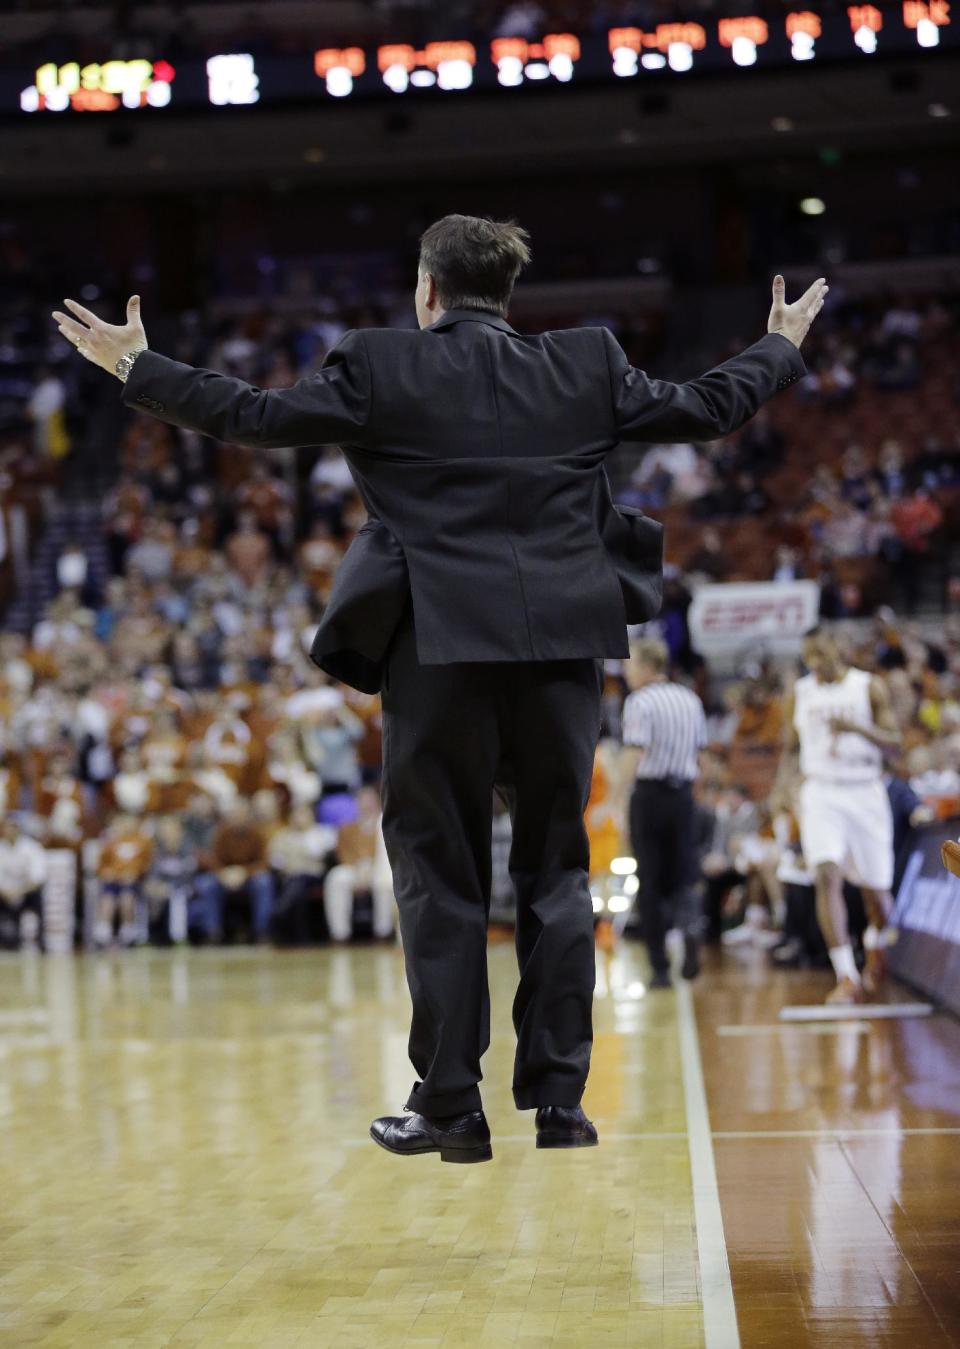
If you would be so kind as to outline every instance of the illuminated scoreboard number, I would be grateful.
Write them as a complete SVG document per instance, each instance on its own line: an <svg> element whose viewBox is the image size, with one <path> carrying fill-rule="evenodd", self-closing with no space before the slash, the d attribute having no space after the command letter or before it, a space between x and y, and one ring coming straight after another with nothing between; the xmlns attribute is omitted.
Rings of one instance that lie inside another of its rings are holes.
<svg viewBox="0 0 960 1349"><path fill-rule="evenodd" d="M72 62L59 66L52 62L40 66L36 72L35 83L21 91L20 106L24 112L109 111L147 107L161 108L170 104L175 70L167 61L151 62L145 59L123 60L116 59L101 63L80 64Z"/></svg>
<svg viewBox="0 0 960 1349"><path fill-rule="evenodd" d="M573 78L576 62L580 59L581 49L579 39L571 33L547 34L539 44L520 37L500 37L491 42L491 58L498 71L498 82L505 87L514 87L523 84L525 80L540 81L551 78L567 83Z"/></svg>
<svg viewBox="0 0 960 1349"><path fill-rule="evenodd" d="M666 66L677 72L689 71L694 65L694 52L703 50L706 44L706 32L702 25L690 22L658 24L651 33L635 27L614 28L608 32L608 45L613 63L613 73L623 79L636 76L641 66L645 69L660 69Z"/></svg>
<svg viewBox="0 0 960 1349"><path fill-rule="evenodd" d="M822 23L820 17L814 12L808 10L788 13L785 22L785 32L791 44L791 57L797 61L812 61L816 55L816 41L822 36Z"/></svg>
<svg viewBox="0 0 960 1349"><path fill-rule="evenodd" d="M718 39L721 46L730 49L733 62L741 67L756 64L758 47L767 43L769 35L768 25L763 19L756 16L740 16L719 19L718 24Z"/></svg>
<svg viewBox="0 0 960 1349"><path fill-rule="evenodd" d="M428 43L421 51L409 44L388 44L378 48L377 61L384 84L394 93L405 93L410 86L417 88L436 87L445 91L466 89L472 87L477 58L475 46L469 41L438 41Z"/></svg>
<svg viewBox="0 0 960 1349"><path fill-rule="evenodd" d="M255 69L254 57L248 53L219 54L209 58L206 63L209 102L217 106L233 106L250 105L260 101L259 79Z"/></svg>
<svg viewBox="0 0 960 1349"><path fill-rule="evenodd" d="M314 57L314 69L317 76L324 79L327 93L334 97L347 97L353 92L355 78L363 74L366 68L366 58L362 49L357 46L344 49L331 48L316 50Z"/></svg>
<svg viewBox="0 0 960 1349"><path fill-rule="evenodd" d="M34 82L21 89L26 73L0 80L2 100L17 99L24 113L103 112L169 106L176 76L178 106L204 104L203 77L206 73L207 104L222 106L297 99L318 94L316 80L322 81L326 96L339 99L376 93L375 68L385 89L401 95L411 89L467 90L474 86L478 69L477 47L464 39L417 44L391 43L374 48L329 47L313 50L313 77L302 56L271 58L261 64L267 88L263 94L253 54L225 53L189 62L179 75L166 60L112 59L100 63L46 62L33 71ZM854 3L843 0L843 9L826 17L813 9L787 10L781 19L750 14L718 18L708 51L706 27L696 22L659 22L648 27L620 26L606 31L613 77L627 80L660 69L684 72L729 61L741 68L768 62L834 60L852 56L842 20L845 11L853 41L861 55L901 51L915 44L925 49L954 45L950 0L897 0L899 9L864 0ZM516 36L491 37L483 51L480 79L487 86L494 78L505 88L548 82L568 84L587 74L591 79L603 73L602 40L560 31L535 40ZM789 46L789 59L783 48L784 35Z"/></svg>
<svg viewBox="0 0 960 1349"><path fill-rule="evenodd" d="M921 0L904 0L902 11L904 26L915 33L918 44L923 47L933 47L940 44L940 28L950 25L950 7L946 0L930 0L929 4ZM848 6L847 12L856 44L865 54L873 54L877 49L877 34L881 32L884 22L883 16L877 8L869 4Z"/></svg>
<svg viewBox="0 0 960 1349"><path fill-rule="evenodd" d="M847 12L856 46L865 54L872 55L877 51L877 35L883 28L883 15L875 6L868 4L848 6Z"/></svg>
<svg viewBox="0 0 960 1349"><path fill-rule="evenodd" d="M930 0L930 3L924 3L920 0L905 0L903 7L903 19L906 28L915 31L918 44L923 47L933 47L940 44L940 28L950 25L950 7L946 0Z"/></svg>

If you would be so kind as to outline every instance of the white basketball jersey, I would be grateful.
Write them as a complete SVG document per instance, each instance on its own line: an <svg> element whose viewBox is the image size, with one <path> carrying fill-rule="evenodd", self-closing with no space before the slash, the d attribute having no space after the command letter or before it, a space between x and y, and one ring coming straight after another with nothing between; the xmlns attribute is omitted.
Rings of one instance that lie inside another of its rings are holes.
<svg viewBox="0 0 960 1349"><path fill-rule="evenodd" d="M829 725L835 717L871 729L875 724L870 699L871 673L851 667L840 681L831 683L819 681L815 675L809 674L798 680L795 686L794 724L800 740L800 767L804 778L836 783L861 783L881 779L884 759L880 750L861 735L851 732L835 734Z"/></svg>

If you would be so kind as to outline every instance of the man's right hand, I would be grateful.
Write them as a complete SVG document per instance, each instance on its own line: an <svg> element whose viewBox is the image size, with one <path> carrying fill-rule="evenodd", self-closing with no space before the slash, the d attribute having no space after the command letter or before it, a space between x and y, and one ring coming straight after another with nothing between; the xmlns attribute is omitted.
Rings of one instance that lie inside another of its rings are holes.
<svg viewBox="0 0 960 1349"><path fill-rule="evenodd" d="M785 303L785 284L783 276L777 274L773 281L773 300L768 322L768 333L780 333L791 341L799 348L816 316L822 307L829 288L824 278L817 279L799 299L791 304Z"/></svg>

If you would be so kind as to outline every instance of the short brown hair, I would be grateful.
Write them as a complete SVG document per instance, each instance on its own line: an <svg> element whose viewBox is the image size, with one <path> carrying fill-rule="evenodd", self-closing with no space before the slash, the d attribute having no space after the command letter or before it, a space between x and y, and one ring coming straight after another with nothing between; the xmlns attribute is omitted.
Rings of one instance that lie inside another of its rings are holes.
<svg viewBox="0 0 960 1349"><path fill-rule="evenodd" d="M529 233L514 222L498 222L483 218L452 214L436 222L425 231L420 242L420 269L433 277L441 301L447 309L483 309L505 316L517 275L530 260Z"/></svg>

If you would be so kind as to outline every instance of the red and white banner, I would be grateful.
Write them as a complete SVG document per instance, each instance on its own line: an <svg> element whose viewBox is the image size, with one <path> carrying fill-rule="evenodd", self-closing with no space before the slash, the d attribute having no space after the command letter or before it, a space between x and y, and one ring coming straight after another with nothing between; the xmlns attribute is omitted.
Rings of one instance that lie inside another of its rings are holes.
<svg viewBox="0 0 960 1349"><path fill-rule="evenodd" d="M695 593L688 617L691 638L694 648L704 656L746 656L754 645L779 656L799 652L803 634L816 625L819 611L820 590L816 582L804 580L785 582L733 583L701 586Z"/></svg>

